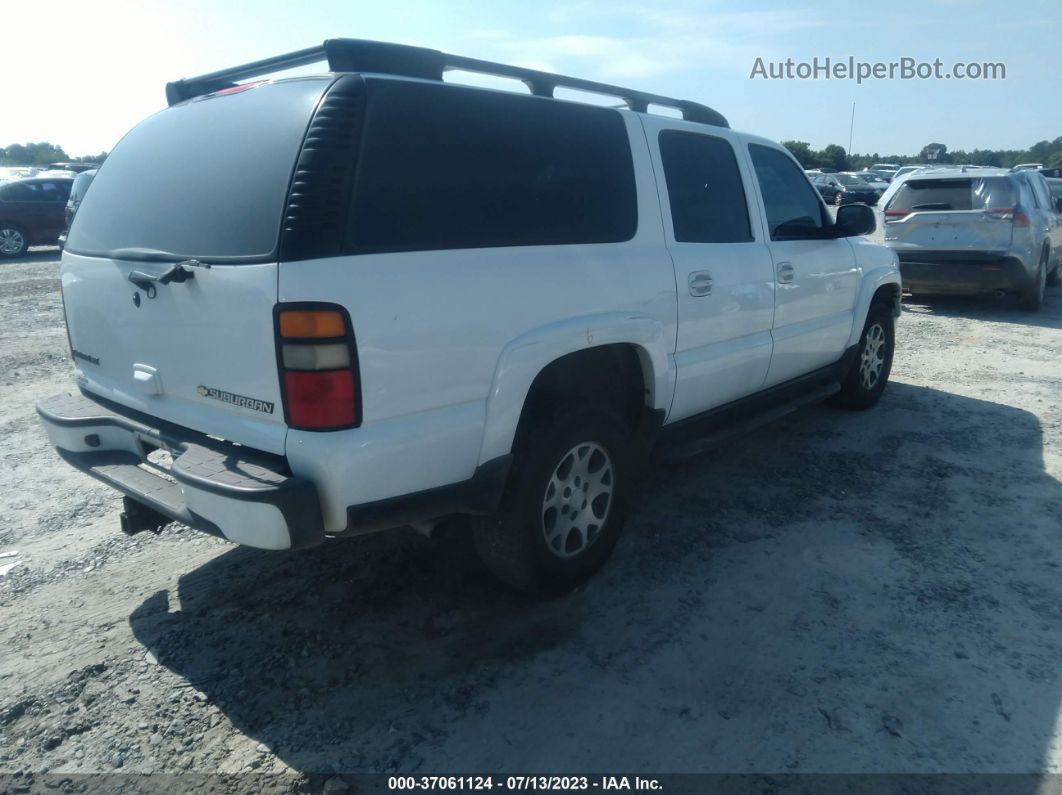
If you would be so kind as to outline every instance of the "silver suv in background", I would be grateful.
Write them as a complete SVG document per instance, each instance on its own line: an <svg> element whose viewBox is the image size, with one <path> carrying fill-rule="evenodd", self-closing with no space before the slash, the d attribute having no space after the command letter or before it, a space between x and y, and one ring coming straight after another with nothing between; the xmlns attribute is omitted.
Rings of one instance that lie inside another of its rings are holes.
<svg viewBox="0 0 1062 795"><path fill-rule="evenodd" d="M1046 283L1058 280L1062 243L1062 221L1044 178L1034 171L972 170L931 171L907 177L883 206L886 244L898 255L904 287L914 293L1019 293L1027 309L1039 311Z"/></svg>

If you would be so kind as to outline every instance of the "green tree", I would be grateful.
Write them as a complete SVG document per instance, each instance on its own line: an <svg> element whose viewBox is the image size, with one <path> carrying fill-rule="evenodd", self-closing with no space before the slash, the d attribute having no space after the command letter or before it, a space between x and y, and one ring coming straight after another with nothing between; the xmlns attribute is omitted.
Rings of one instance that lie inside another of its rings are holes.
<svg viewBox="0 0 1062 795"><path fill-rule="evenodd" d="M818 156L816 152L812 150L809 143L801 141L783 141L782 144L800 163L803 168L808 169L815 167L818 162Z"/></svg>
<svg viewBox="0 0 1062 795"><path fill-rule="evenodd" d="M843 147L835 144L830 144L823 149L819 155L818 160L820 166L832 169L838 171L843 171L848 170L849 166L847 154Z"/></svg>
<svg viewBox="0 0 1062 795"><path fill-rule="evenodd" d="M69 157L61 147L47 142L39 142L37 143L13 144L0 151L0 164L7 165L44 165L52 162L69 160Z"/></svg>
<svg viewBox="0 0 1062 795"><path fill-rule="evenodd" d="M942 143L929 143L921 149L919 157L925 162L934 163L938 163L950 162L946 145Z"/></svg>

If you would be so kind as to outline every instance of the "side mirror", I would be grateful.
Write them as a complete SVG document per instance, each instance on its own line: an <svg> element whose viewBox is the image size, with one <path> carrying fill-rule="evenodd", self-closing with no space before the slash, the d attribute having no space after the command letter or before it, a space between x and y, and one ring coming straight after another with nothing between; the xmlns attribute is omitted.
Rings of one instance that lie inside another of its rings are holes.
<svg viewBox="0 0 1062 795"><path fill-rule="evenodd" d="M838 237L842 237L868 235L876 229L876 218L873 210L865 204L848 204L840 207L837 211L836 219L834 227Z"/></svg>

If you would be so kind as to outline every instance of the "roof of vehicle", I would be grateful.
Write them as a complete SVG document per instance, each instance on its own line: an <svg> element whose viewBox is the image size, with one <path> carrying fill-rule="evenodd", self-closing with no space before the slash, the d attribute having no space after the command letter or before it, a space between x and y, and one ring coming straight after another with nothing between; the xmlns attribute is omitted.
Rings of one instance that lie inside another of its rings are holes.
<svg viewBox="0 0 1062 795"><path fill-rule="evenodd" d="M911 172L905 176L908 180L923 177L931 177L933 180L971 178L971 170L962 168L945 168L937 169L933 168L920 172ZM1011 176L1012 174L1005 169L1001 169L985 167L977 167L973 172L977 177L992 176Z"/></svg>
<svg viewBox="0 0 1062 795"><path fill-rule="evenodd" d="M165 87L169 106L196 97L236 87L238 81L310 64L327 62L329 72L353 72L386 74L442 82L444 71L455 70L512 78L522 81L534 96L554 98L554 89L561 87L618 97L631 111L646 113L650 104L680 110L684 120L725 127L730 125L724 116L706 105L632 89L446 53L433 49L366 40L346 39L328 39L321 45L169 83Z"/></svg>

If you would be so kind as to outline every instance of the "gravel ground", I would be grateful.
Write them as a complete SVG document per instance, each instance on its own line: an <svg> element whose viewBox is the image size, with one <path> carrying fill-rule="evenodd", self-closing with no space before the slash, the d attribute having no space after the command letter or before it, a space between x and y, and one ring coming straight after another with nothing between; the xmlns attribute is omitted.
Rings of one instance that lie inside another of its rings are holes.
<svg viewBox="0 0 1062 795"><path fill-rule="evenodd" d="M905 303L892 381L880 406L864 414L812 408L689 462L656 464L612 563L591 584L557 601L533 602L498 588L476 565L461 534L431 542L404 530L292 554L239 548L175 525L128 539L118 531L119 502L109 490L58 461L35 419L34 400L72 387L53 249L0 265L0 553L16 565L0 581L0 773L147 772L258 772L322 777L333 771L502 772L1062 772L1059 714L1062 697L1062 289L1050 289L1043 313L1031 315L1000 299Z"/></svg>

